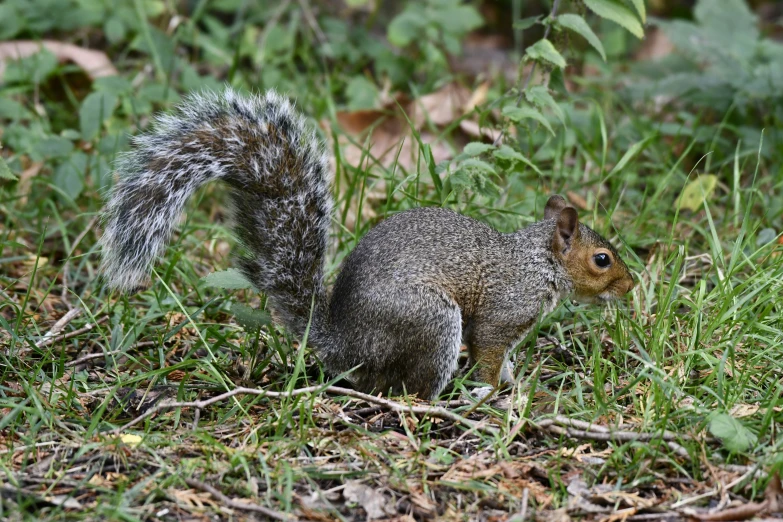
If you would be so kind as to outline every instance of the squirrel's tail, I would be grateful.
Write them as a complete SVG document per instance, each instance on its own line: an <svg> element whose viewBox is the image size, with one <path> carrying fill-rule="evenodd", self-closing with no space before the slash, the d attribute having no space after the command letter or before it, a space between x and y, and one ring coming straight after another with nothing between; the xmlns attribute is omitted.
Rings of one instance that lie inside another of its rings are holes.
<svg viewBox="0 0 783 522"><path fill-rule="evenodd" d="M223 94L192 95L179 106L175 114L159 116L152 131L133 139L134 149L118 162L119 180L112 192L104 214L103 254L102 271L110 286L131 292L146 285L152 262L164 251L187 200L201 186L214 180L223 180L230 186L235 234L245 250L239 262L240 271L257 288L266 293L275 312L292 333L300 335L305 331L313 301L320 306L324 303L323 269L332 205L329 187L327 154L312 129L287 100L272 91L263 96L243 97L228 88Z"/></svg>

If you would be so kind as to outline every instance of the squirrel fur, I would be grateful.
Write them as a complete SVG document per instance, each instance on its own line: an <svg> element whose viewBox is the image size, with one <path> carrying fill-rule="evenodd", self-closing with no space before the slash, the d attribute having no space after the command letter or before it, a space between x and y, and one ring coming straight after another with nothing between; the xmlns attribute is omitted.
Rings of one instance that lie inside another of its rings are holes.
<svg viewBox="0 0 783 522"><path fill-rule="evenodd" d="M294 335L301 337L309 324L309 341L331 375L355 369L349 377L358 389L370 392L414 393L425 399L437 398L456 370L461 343L467 344L471 362L478 366L473 378L493 386L512 380L506 360L509 350L526 335L542 314L549 313L567 296L596 303L625 295L635 285L630 271L609 242L578 220L576 211L560 195L549 198L543 219L513 233L503 234L472 218L441 208L417 208L391 216L368 232L346 259L330 292L324 286L324 269L332 207L328 158L314 131L286 99L271 91L262 96L241 96L229 89L220 94L190 95L172 115L159 116L151 131L133 139L134 148L118 162L119 178L107 202L104 217L102 273L110 286L130 293L147 286L152 263L165 249L187 200L200 186L220 179L229 186L235 234L242 248L238 268L255 287L266 294L278 320Z"/></svg>

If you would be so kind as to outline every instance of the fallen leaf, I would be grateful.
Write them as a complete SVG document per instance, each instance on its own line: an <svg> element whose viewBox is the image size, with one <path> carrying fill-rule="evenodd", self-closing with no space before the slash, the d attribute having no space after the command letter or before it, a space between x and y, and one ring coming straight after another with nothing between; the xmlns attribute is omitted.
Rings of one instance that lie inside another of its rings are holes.
<svg viewBox="0 0 783 522"><path fill-rule="evenodd" d="M741 417L745 417L750 416L756 413L760 409L758 404L753 405L745 404L740 404L735 405L729 412L731 416L736 418Z"/></svg>
<svg viewBox="0 0 783 522"><path fill-rule="evenodd" d="M702 174L685 186L678 201L678 210L686 209L695 212L710 198L717 185L717 176L710 174Z"/></svg>
<svg viewBox="0 0 783 522"><path fill-rule="evenodd" d="M395 514L396 510L391 506L389 506L387 498L375 489L356 481L348 481L343 490L343 495L346 501L354 503L363 508L367 514L368 519L375 519Z"/></svg>
<svg viewBox="0 0 783 522"><path fill-rule="evenodd" d="M60 62L72 62L77 65L93 80L100 77L117 75L118 71L104 52L96 50L87 49L68 43L49 40L38 41L18 40L16 41L0 42L0 79L4 75L6 62L18 60L36 54L44 48L56 56Z"/></svg>
<svg viewBox="0 0 783 522"><path fill-rule="evenodd" d="M132 434L124 434L120 436L120 440L125 444L131 447L136 447L142 442L142 437L138 435Z"/></svg>

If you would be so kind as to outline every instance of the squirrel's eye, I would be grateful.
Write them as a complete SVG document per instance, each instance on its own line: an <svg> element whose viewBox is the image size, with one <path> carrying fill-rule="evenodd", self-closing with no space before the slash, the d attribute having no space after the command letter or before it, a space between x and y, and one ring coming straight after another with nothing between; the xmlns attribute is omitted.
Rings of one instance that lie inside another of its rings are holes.
<svg viewBox="0 0 783 522"><path fill-rule="evenodd" d="M611 266L611 260L609 255L605 253L599 253L594 255L594 260L596 265L601 268L605 268Z"/></svg>

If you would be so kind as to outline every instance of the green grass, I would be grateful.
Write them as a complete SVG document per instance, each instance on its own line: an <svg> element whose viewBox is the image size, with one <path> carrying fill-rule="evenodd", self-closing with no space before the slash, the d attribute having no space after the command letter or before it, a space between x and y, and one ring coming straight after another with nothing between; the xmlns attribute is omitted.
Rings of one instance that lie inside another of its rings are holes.
<svg viewBox="0 0 783 522"><path fill-rule="evenodd" d="M469 429L466 424L390 409L347 396L316 392L286 397L239 395L201 409L177 408L160 412L117 434L116 430L161 402L204 400L241 385L279 392L332 383L311 354L275 326L243 329L231 308L233 302L264 308L264 298L248 290L231 291L208 287L201 278L230 266L231 233L224 219L223 188L207 187L190 204L180 231L156 268L151 289L128 297L109 292L98 279L100 221L96 221L116 153L127 148L126 134L148 124L150 116L187 90L225 80L245 89L279 88L294 95L303 111L336 127L335 114L352 103L345 87L362 60L319 55L319 39L295 5L279 15L258 8L233 17L204 6L172 36L158 18L170 15L162 3L134 2L135 10L84 23L91 38L100 43L108 20L128 18L129 37L109 42L109 53L121 76L98 84L116 98L116 106L92 139L80 139L85 79L72 65L55 65L36 83L36 61L25 62L20 79L0 86L4 157L15 174L36 172L0 192L0 518L170 519L202 514L242 517L248 514L185 482L189 477L211 485L228 496L310 520L364 520L374 497L382 513L461 520L550 511L567 507L583 481L582 502L601 504L607 513L652 502L662 510L684 511L676 502L713 491L688 507L705 507L721 498L717 486L732 483L731 500L761 497L769 475L779 470L783 454L778 434L783 416L783 253L779 207L783 177L780 165L729 144L720 119L695 117L692 124L709 138L660 135L658 116L591 82L563 101L569 125L550 137L545 131L520 129L518 147L545 175L521 167L498 166L498 198L470 190L452 193L433 182L429 169L419 173L390 168L356 169L338 161L340 189L327 268L330 281L359 237L384 216L415 206L443 204L508 231L530 222L549 194L571 192L587 201L581 217L616 244L640 282L629 298L608 309L564 303L517 347L516 386L502 395L507 408L463 400L468 381L459 376L437 404L495 431ZM669 430L688 458L661 440L611 441L583 439L576 433L536 426L556 415L659 437ZM719 175L719 186L697 212L677 211L677 200L687 182L703 171ZM63 335L101 323L75 336L40 347L35 344L72 307L83 312L64 327ZM409 92L425 91L446 77L430 62L406 79ZM238 37L246 27L265 23L277 47L254 50ZM348 210L372 204L377 217L350 226ZM644 146L620 170L612 171L628 149L644 140ZM366 198L380 180L388 197L376 205ZM459 148L458 129L449 127L442 136ZM55 28L64 40L76 40L75 28ZM197 59L167 51L190 50ZM393 398L402 404L418 404L411 398Z"/></svg>

